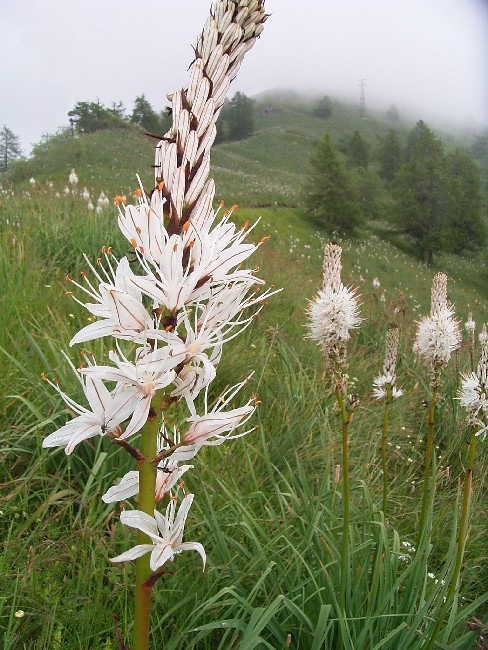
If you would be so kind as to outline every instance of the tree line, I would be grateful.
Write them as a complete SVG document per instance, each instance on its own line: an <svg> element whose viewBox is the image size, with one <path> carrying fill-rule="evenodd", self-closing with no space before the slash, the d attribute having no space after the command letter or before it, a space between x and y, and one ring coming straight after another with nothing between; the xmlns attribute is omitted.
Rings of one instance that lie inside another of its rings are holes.
<svg viewBox="0 0 488 650"><path fill-rule="evenodd" d="M68 113L70 127L60 129L59 135L65 137L92 133L107 129L126 128L131 125L140 127L145 133L159 137L163 136L172 126L170 107L157 113L143 93L135 98L132 112L127 115L127 110L121 101L113 102L110 106L106 106L97 99L97 101L79 101ZM255 101L238 91L231 100L227 100L219 118L216 142L235 141L250 137L254 132ZM0 170L5 172L12 161L22 156L19 138L5 124L0 133ZM49 136L43 136L43 141Z"/></svg>
<svg viewBox="0 0 488 650"><path fill-rule="evenodd" d="M129 124L139 126L147 133L160 137L171 128L171 111L169 107L164 111L156 112L144 95L136 96L132 113L127 117L125 108L121 102L115 102L109 107L104 106L100 101L92 102L78 102L68 114L73 134L83 134L105 129L125 127ZM249 137L254 131L254 101L243 93L237 92L231 100L227 101L219 119L218 141L239 140Z"/></svg>
<svg viewBox="0 0 488 650"><path fill-rule="evenodd" d="M479 169L472 155L468 151L458 148L449 151L437 134L424 121L419 121L402 144L397 131L391 128L386 135L379 138L374 151L358 130L335 147L327 133L317 144L310 161L310 170L304 190L304 202L309 216L329 232L345 235L354 234L367 219L387 219L398 232L408 237L415 245L422 259L432 265L434 255L440 252L463 253L483 246L487 239L486 219L483 210Z"/></svg>

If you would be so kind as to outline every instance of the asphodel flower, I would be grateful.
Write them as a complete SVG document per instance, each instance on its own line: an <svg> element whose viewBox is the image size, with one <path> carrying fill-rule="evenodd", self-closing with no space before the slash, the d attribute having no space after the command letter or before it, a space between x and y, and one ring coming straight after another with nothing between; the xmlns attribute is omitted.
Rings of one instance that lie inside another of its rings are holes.
<svg viewBox="0 0 488 650"><path fill-rule="evenodd" d="M205 568L206 556L203 544L196 542L182 542L184 528L190 507L194 498L194 494L189 494L184 497L176 513L176 499L171 499L166 510L166 515L161 515L156 509L153 517L139 510L125 511L121 513L120 519L123 524L141 531L150 537L152 543L137 545L131 549L111 559L113 563L134 560L146 554L151 552L150 565L152 571L156 572L166 563L174 560L175 556L186 550L193 550L199 553L203 561L203 566Z"/></svg>
<svg viewBox="0 0 488 650"><path fill-rule="evenodd" d="M455 317L454 306L448 303L447 296L447 275L439 273L433 278L430 315L422 318L417 324L417 332L413 349L431 371L439 372L446 366L453 352L458 349L462 339L459 324Z"/></svg>
<svg viewBox="0 0 488 650"><path fill-rule="evenodd" d="M458 393L458 398L461 404L466 410L468 414L468 421L475 429L477 436L486 437L488 430L488 340L482 344L481 354L476 371L463 376L461 386Z"/></svg>
<svg viewBox="0 0 488 650"><path fill-rule="evenodd" d="M308 337L318 343L323 349L326 359L340 361L345 353L345 344L349 340L351 330L357 327L361 321L356 294L354 290L343 285L341 279L341 247L335 244L326 244L324 251L323 274L323 286L315 298L309 301L308 310Z"/></svg>
<svg viewBox="0 0 488 650"><path fill-rule="evenodd" d="M383 374L379 375L373 381L373 394L374 398L379 400L385 398L388 393L388 387L390 390L390 396L394 399L403 395L403 391L396 386L396 368L399 340L399 330L397 324L390 324L387 331L386 341L385 358L383 368Z"/></svg>

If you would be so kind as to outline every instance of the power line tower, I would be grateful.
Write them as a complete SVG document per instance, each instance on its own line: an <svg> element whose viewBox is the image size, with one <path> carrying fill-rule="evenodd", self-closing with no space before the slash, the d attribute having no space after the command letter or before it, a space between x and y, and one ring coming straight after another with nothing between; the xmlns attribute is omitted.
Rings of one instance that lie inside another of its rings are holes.
<svg viewBox="0 0 488 650"><path fill-rule="evenodd" d="M365 94L366 80L365 79L361 79L359 80L360 92L360 118L364 118L366 117L366 113Z"/></svg>

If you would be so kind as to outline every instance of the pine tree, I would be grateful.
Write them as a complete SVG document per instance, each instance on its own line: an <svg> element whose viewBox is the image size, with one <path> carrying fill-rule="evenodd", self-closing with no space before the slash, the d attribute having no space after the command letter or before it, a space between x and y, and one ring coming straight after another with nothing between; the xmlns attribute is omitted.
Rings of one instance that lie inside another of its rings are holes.
<svg viewBox="0 0 488 650"><path fill-rule="evenodd" d="M139 126L147 132L156 135L162 135L166 129L163 126L163 122L160 116L156 112L146 98L144 94L136 97L133 110L130 119L131 123Z"/></svg>
<svg viewBox="0 0 488 650"><path fill-rule="evenodd" d="M353 234L356 229L362 222L362 217L355 186L331 142L327 133L317 144L313 155L310 160L311 171L304 192L304 200L308 215L323 226L330 233L338 233L346 235Z"/></svg>
<svg viewBox="0 0 488 650"><path fill-rule="evenodd" d="M402 153L400 141L397 133L394 129L390 129L388 133L383 137L379 136L379 144L375 155L379 165L379 176L389 182L392 181L400 168L402 163Z"/></svg>
<svg viewBox="0 0 488 650"><path fill-rule="evenodd" d="M400 231L412 238L418 247L422 258L431 266L434 254L447 249L450 238L444 157L443 145L439 138L422 122L417 124L409 137L409 159L401 168L396 178L394 192L396 203L396 216Z"/></svg>
<svg viewBox="0 0 488 650"><path fill-rule="evenodd" d="M21 156L21 149L19 139L5 124L0 132L0 163L2 171L7 171L9 165L11 161Z"/></svg>
<svg viewBox="0 0 488 650"><path fill-rule="evenodd" d="M332 103L329 96L325 95L320 101L314 112L316 116L324 118L329 118L332 114Z"/></svg>
<svg viewBox="0 0 488 650"><path fill-rule="evenodd" d="M450 229L450 248L457 253L482 247L486 243L487 237L486 225L482 215L482 202L480 188L480 175L478 167L472 157L465 151L458 149L446 156L446 168Z"/></svg>
<svg viewBox="0 0 488 650"><path fill-rule="evenodd" d="M254 101L243 93L237 92L231 100L226 112L227 128L227 132L229 140L241 140L251 136L254 131Z"/></svg>
<svg viewBox="0 0 488 650"><path fill-rule="evenodd" d="M349 139L346 151L346 155L348 167L367 169L369 161L369 145L356 129L350 139Z"/></svg>
<svg viewBox="0 0 488 650"><path fill-rule="evenodd" d="M400 118L399 112L398 109L395 104L391 104L389 109L386 111L385 115L385 119L391 123L395 123L399 122Z"/></svg>

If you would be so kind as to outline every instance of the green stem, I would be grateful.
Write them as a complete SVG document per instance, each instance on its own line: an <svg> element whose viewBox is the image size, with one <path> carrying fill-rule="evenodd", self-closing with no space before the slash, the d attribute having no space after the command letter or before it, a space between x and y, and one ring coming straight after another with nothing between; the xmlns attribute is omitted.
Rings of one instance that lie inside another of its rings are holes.
<svg viewBox="0 0 488 650"><path fill-rule="evenodd" d="M459 589L459 580L467 538L468 528L469 514L472 492L472 487L473 471L477 441L477 436L473 435L470 443L468 461L465 475L464 486L463 503L457 539L456 559L453 573L445 600L445 604L438 618L437 624L435 628L426 650L433 648L438 635L444 624L444 618L448 608L452 603L455 595Z"/></svg>
<svg viewBox="0 0 488 650"><path fill-rule="evenodd" d="M154 517L155 499L156 468L150 461L157 455L157 437L160 426L160 418L163 395L157 395L152 399L150 414L147 422L142 431L141 451L144 458L138 462L139 476L139 490L138 509ZM136 559L135 617L134 630L134 650L149 650L149 644L151 603L151 596L152 588L142 586L152 573L150 566L150 553ZM151 540L146 534L137 530L137 544L150 544Z"/></svg>
<svg viewBox="0 0 488 650"><path fill-rule="evenodd" d="M387 509L388 486L387 463L387 457L386 452L389 415L389 411L391 400L392 389L391 384L386 384L386 390L385 409L384 413L382 433L381 444L382 472L383 472L383 513L386 521Z"/></svg>
<svg viewBox="0 0 488 650"><path fill-rule="evenodd" d="M349 428L352 418L352 411L348 412L344 401L344 397L341 388L337 386L335 392L336 399L341 411L342 427L342 465L343 487L343 526L342 539L340 589L338 603L344 615L346 610L346 589L348 580L349 568L349 530L350 508L350 494L349 471L348 448L348 438Z"/></svg>
<svg viewBox="0 0 488 650"><path fill-rule="evenodd" d="M430 483L430 477L432 461L432 455L434 444L435 407L438 395L439 379L439 373L435 372L432 395L430 400L427 420L428 424L428 429L427 442L425 456L425 462L423 488L422 503L417 542L416 546L418 547L423 536L427 518Z"/></svg>

